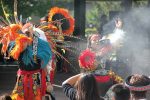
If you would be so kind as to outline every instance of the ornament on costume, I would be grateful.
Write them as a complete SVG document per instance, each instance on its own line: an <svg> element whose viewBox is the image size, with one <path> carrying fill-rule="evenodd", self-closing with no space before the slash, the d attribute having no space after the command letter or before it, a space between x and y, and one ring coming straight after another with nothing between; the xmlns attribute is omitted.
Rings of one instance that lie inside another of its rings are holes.
<svg viewBox="0 0 150 100"><path fill-rule="evenodd" d="M122 83L123 81L123 79L121 77L111 70L109 70L108 74L114 81L118 83Z"/></svg>
<svg viewBox="0 0 150 100"><path fill-rule="evenodd" d="M85 50L80 54L78 59L79 61L80 68L87 70L95 70L96 66L95 68L95 57L96 57L95 53L90 50L91 49L87 49Z"/></svg>

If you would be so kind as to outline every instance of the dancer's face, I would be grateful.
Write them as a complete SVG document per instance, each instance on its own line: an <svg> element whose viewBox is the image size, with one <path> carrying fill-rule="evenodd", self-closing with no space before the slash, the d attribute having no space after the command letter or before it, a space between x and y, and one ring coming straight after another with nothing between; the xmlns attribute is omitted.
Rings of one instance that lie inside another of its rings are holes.
<svg viewBox="0 0 150 100"><path fill-rule="evenodd" d="M32 38L33 36L33 31L34 33L33 29L33 25L30 23L28 23L24 25L22 29L23 33L25 33L27 36Z"/></svg>
<svg viewBox="0 0 150 100"><path fill-rule="evenodd" d="M99 41L101 38L99 34L93 34L90 38L90 46L93 51L95 51L99 50L101 46L100 47L100 42Z"/></svg>
<svg viewBox="0 0 150 100"><path fill-rule="evenodd" d="M91 48L95 51L96 51L100 50L101 46L100 45L99 40L91 40Z"/></svg>
<svg viewBox="0 0 150 100"><path fill-rule="evenodd" d="M33 26L29 26L31 27L28 27L27 31L24 33L28 34L26 35L32 38L33 36Z"/></svg>

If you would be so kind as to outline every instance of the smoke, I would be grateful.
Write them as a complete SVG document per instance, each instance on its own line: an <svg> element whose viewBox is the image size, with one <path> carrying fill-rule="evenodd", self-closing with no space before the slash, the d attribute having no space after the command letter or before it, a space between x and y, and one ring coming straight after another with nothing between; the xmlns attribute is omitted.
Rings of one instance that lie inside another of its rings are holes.
<svg viewBox="0 0 150 100"><path fill-rule="evenodd" d="M120 55L126 56L126 61L127 59L129 64L128 66L129 70L131 70L133 75L134 73L150 75L150 40L150 9L148 8L135 8L137 9L132 9L131 11L124 13L120 14L122 21L123 19L124 26L123 24L123 29L125 32L125 37L124 46Z"/></svg>
<svg viewBox="0 0 150 100"><path fill-rule="evenodd" d="M124 42L123 46L118 53L118 55L117 55L119 59L123 60L123 62L126 63L126 68L128 69L123 69L122 67L115 69L121 71L121 73L129 73L125 75L128 75L137 73L140 74L144 74L150 76L150 38L150 8L135 8L130 11L126 12L120 13L119 17L123 20L123 29L125 32ZM104 31L104 35L111 33L113 33L113 31L115 27L115 21L114 19L110 21L103 27ZM83 44L80 44L79 48L83 50L84 49L86 48L86 43L81 43ZM123 63L120 63L120 65L123 64Z"/></svg>

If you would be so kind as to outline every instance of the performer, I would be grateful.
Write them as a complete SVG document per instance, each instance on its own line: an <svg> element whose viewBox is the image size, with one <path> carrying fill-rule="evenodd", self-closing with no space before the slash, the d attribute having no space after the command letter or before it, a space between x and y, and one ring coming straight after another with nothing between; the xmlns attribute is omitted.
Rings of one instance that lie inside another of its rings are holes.
<svg viewBox="0 0 150 100"><path fill-rule="evenodd" d="M18 42L19 39L15 39L14 41L10 41L8 48L8 51L10 55L11 56L16 60L18 60L19 68L18 72L17 73L17 79L16 84L11 96L13 100L42 100L42 97L44 97L46 92L46 86L50 85L50 83L48 79L46 84L46 78L47 72L46 67L50 60L52 55L51 50L51 49L48 42L43 39L44 38L39 36L43 36L41 32L37 32L36 30L33 30L33 25L30 23L26 23L21 29L15 32L23 32L21 36L27 37L31 40L30 42L24 39L20 39ZM21 52L18 52L19 51Z"/></svg>
<svg viewBox="0 0 150 100"><path fill-rule="evenodd" d="M123 81L121 77L117 75L113 72L110 70L106 70L101 63L96 55L97 54L89 49L87 49L82 52L81 53L79 57L79 65L83 72L86 73L84 72L89 72L93 73L98 83L98 85L101 96L105 96L105 95L107 91L113 84L122 82Z"/></svg>
<svg viewBox="0 0 150 100"><path fill-rule="evenodd" d="M65 37L71 37L72 39L72 34L74 30L74 18L70 15L68 10L63 8L55 7L54 7L50 9L49 13L40 20L41 24L40 28L45 31L46 35L48 33L50 34L47 35L48 41L51 40L50 42L52 49L53 53L52 55L52 59L50 71L50 80L53 85L54 81L54 77L56 72L56 68L59 72L63 71L67 71L67 67L66 66L65 67L63 62L67 61L68 62L66 58L64 57L65 55L65 53L63 52L72 51L68 48L67 47L68 43L65 41Z"/></svg>
<svg viewBox="0 0 150 100"><path fill-rule="evenodd" d="M79 64L82 69L86 72L88 71L92 72L95 76L96 79L99 83L100 93L101 91L102 96L106 96L105 95L108 90L113 84L123 82L123 80L119 75L115 74L114 69L113 71L110 67L110 65L108 69L106 65L107 60L109 60L112 55L112 54L116 47L117 48L115 44L115 41L113 41L114 43L112 44L112 40L119 40L115 38L117 37L110 38L110 36L114 36L113 34L108 36L100 36L100 34L91 34L93 35L89 36L88 41L87 49L82 52L81 53L79 57ZM118 27L119 27L123 24L119 23L119 26L117 22Z"/></svg>

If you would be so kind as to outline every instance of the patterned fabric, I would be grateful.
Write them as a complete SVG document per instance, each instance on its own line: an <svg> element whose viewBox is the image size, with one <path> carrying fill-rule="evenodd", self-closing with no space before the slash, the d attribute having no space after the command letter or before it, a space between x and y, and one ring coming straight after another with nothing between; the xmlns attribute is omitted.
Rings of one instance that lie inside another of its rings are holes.
<svg viewBox="0 0 150 100"><path fill-rule="evenodd" d="M62 84L63 91L66 96L71 100L77 100L75 99L76 95L76 90L69 84L64 84L63 86Z"/></svg>
<svg viewBox="0 0 150 100"><path fill-rule="evenodd" d="M12 99L15 100L41 100L42 96L42 91L47 91L45 90L41 90L43 89L42 87L44 86L43 81L44 83L43 78L43 74L44 76L44 80L45 78L45 76L41 70L32 71L32 72L23 71L19 70L18 73L16 85L12 93Z"/></svg>

